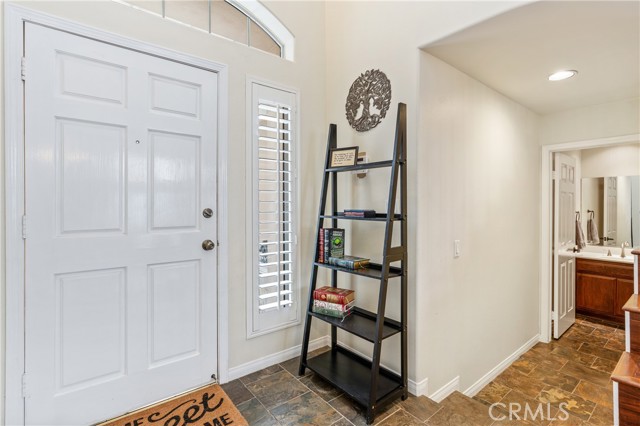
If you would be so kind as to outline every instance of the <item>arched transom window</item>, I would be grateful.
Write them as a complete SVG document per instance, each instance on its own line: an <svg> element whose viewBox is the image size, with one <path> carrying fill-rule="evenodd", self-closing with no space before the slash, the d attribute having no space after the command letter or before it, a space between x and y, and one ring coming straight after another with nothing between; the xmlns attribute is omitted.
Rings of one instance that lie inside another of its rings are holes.
<svg viewBox="0 0 640 426"><path fill-rule="evenodd" d="M190 26L209 33L218 35L293 61L293 36L284 26L266 7L254 0L115 0L132 6Z"/></svg>

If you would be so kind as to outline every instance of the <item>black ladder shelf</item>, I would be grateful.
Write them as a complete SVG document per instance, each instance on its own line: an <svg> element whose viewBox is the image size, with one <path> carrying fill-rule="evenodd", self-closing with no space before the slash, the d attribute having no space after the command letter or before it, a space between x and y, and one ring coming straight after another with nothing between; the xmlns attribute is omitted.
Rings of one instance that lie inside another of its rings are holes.
<svg viewBox="0 0 640 426"><path fill-rule="evenodd" d="M321 196L316 231L316 237L326 220L331 220L332 227L337 228L339 220L355 220L385 223L384 245L381 264L370 263L368 268L352 270L314 261L312 270L299 373L302 376L307 368L342 390L355 401L365 408L367 425L373 423L375 417L385 405L400 397L404 400L408 397L407 376L407 215L406 128L406 104L399 103L392 160L345 167L330 168L330 150L337 148L337 129L335 124L330 125L328 138ZM316 288L319 267L331 269L331 286L337 287L339 272L358 275L379 281L379 290L377 312L370 312L356 307L351 315L342 320L312 312L313 293ZM376 168L391 168L387 207L387 212L371 218L346 217L338 212L337 193L337 173ZM307 358L311 323L314 318L331 324L331 350L313 358ZM401 333L401 370L399 374L380 366L382 340ZM373 343L373 354L369 360L351 351L336 340L338 328ZM389 280L395 278L400 281L400 293L401 317L399 321L384 317ZM396 221L401 223L401 245L392 247L393 226ZM327 195L330 180L331 184L331 214L326 214ZM400 197L400 213L396 213L396 199L399 191ZM320 256L316 243L315 261ZM399 266L390 266L395 262L399 262Z"/></svg>

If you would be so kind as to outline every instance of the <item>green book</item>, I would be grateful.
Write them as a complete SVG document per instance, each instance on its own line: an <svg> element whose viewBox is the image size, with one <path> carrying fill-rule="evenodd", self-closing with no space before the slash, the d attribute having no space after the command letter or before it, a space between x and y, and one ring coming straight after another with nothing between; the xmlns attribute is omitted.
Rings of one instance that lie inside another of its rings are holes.
<svg viewBox="0 0 640 426"><path fill-rule="evenodd" d="M329 250L328 257L333 257L342 258L344 255L344 247L345 229L331 229L329 236L330 246Z"/></svg>
<svg viewBox="0 0 640 426"><path fill-rule="evenodd" d="M320 235L322 239L320 246L321 250L320 262L325 263L329 263L329 257L340 257L344 256L344 228L322 228L320 231Z"/></svg>
<svg viewBox="0 0 640 426"><path fill-rule="evenodd" d="M351 256L343 256L342 258L330 257L328 259L329 264L345 268L351 269L355 269L366 268L369 264L370 259L366 258Z"/></svg>

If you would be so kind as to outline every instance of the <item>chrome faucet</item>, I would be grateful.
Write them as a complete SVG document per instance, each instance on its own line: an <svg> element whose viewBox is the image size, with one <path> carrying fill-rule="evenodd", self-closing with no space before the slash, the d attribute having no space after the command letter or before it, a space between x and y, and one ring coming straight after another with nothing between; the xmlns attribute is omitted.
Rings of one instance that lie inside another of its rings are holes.
<svg viewBox="0 0 640 426"><path fill-rule="evenodd" d="M626 242L626 241L621 244L621 253L620 257L623 258L627 257L626 256L625 251L625 247L629 247L629 242Z"/></svg>

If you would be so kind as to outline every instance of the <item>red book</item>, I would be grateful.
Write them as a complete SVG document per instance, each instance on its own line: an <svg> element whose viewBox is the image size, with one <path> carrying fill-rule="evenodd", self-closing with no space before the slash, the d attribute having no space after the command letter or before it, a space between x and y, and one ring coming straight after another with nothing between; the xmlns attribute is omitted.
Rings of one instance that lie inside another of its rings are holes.
<svg viewBox="0 0 640 426"><path fill-rule="evenodd" d="M344 305L351 303L355 298L355 292L352 290L332 287L328 286L317 288L314 292L314 299Z"/></svg>
<svg viewBox="0 0 640 426"><path fill-rule="evenodd" d="M318 260L316 260L320 263L324 263L324 230L322 227L319 232L318 241Z"/></svg>

